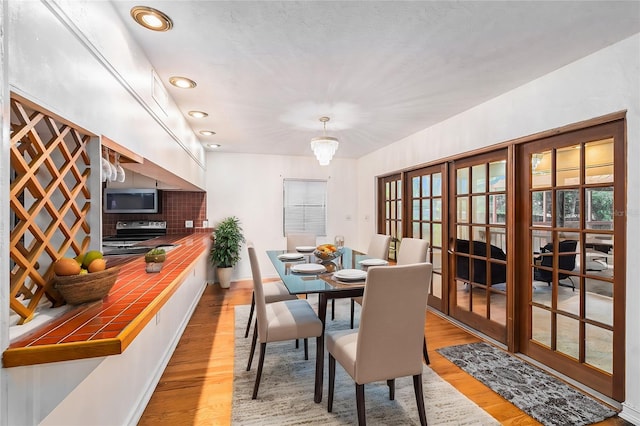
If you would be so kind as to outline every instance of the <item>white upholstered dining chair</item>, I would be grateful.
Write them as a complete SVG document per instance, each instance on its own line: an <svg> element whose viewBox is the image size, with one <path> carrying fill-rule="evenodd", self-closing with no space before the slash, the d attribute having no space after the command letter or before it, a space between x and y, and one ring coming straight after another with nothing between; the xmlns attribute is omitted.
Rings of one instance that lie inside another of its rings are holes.
<svg viewBox="0 0 640 426"><path fill-rule="evenodd" d="M265 303L271 303L280 301L297 299L297 296L290 294L285 285L280 281L264 283L263 287ZM253 292L249 316L247 323L244 337L247 338L250 330L255 306L255 292Z"/></svg>
<svg viewBox="0 0 640 426"><path fill-rule="evenodd" d="M420 421L422 425L426 425L426 418L422 385L422 359L421 348L424 337L425 309L432 273L432 266L429 262L390 267L373 267L369 269L366 282L359 328L355 330L330 331L326 333L326 346L329 353L328 402L328 411L332 412L334 391L336 360L355 381L358 424L366 425L364 388L365 384L377 381L387 381L389 388L389 398L394 400L395 378L412 376Z"/></svg>
<svg viewBox="0 0 640 426"><path fill-rule="evenodd" d="M307 338L312 337L321 338L323 331L323 325L316 313L306 300L299 299L280 301L266 304L265 296L260 269L253 243L248 242L247 247L252 271L256 308L257 321L253 336L251 350L246 371L250 371L257 340L260 339L260 353L252 399L256 399L261 378L267 343L271 342L291 340L304 339L305 359L308 359L308 351Z"/></svg>
<svg viewBox="0 0 640 426"><path fill-rule="evenodd" d="M312 233L287 233L286 237L287 245L287 252L296 252L296 247L303 246L316 246L316 235Z"/></svg>
<svg viewBox="0 0 640 426"><path fill-rule="evenodd" d="M387 260L388 258L389 247L391 236L382 234L374 234L371 239L369 245L368 249L367 254L370 258ZM362 304L362 297L355 297L351 299L351 313L350 326L353 330L354 324L355 303Z"/></svg>

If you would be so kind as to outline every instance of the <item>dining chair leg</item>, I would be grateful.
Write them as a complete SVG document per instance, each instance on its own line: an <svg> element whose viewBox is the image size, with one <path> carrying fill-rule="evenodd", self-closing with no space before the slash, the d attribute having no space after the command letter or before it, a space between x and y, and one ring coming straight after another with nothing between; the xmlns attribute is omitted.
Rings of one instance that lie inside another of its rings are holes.
<svg viewBox="0 0 640 426"><path fill-rule="evenodd" d="M305 360L308 360L308 339L306 338L304 338L304 348Z"/></svg>
<svg viewBox="0 0 640 426"><path fill-rule="evenodd" d="M259 385L260 383L263 366L265 353L266 351L266 343L261 343L260 348L260 352L258 368L252 398L254 401L257 397Z"/></svg>
<svg viewBox="0 0 640 426"><path fill-rule="evenodd" d="M244 337L247 338L249 333L251 322L255 307L255 295L256 294L252 293L252 299L251 303L249 316L246 328Z"/></svg>
<svg viewBox="0 0 640 426"><path fill-rule="evenodd" d="M350 328L353 329L354 327L354 322L355 306L355 302L352 298L351 300L351 304L350 315L351 315L350 320Z"/></svg>
<svg viewBox="0 0 640 426"><path fill-rule="evenodd" d="M424 337L423 344L423 356L426 364L430 366L430 362L428 354L427 349L426 337Z"/></svg>
<svg viewBox="0 0 640 426"><path fill-rule="evenodd" d="M427 424L423 394L422 377L421 373L413 376L414 389L415 393L420 422L421 426L426 426Z"/></svg>
<svg viewBox="0 0 640 426"><path fill-rule="evenodd" d="M359 426L365 426L366 424L365 406L364 389L364 385L356 383L356 398L357 410L358 422Z"/></svg>
<svg viewBox="0 0 640 426"><path fill-rule="evenodd" d="M299 347L299 339L296 339L295 342L295 348L298 349Z"/></svg>
<svg viewBox="0 0 640 426"><path fill-rule="evenodd" d="M389 398L390 400L394 400L395 398L395 379L390 379L386 381L389 388Z"/></svg>
<svg viewBox="0 0 640 426"><path fill-rule="evenodd" d="M246 370L246 371L250 371L254 354L257 340L257 320L256 320L253 334L251 347L249 357L248 364Z"/></svg>
<svg viewBox="0 0 640 426"><path fill-rule="evenodd" d="M332 299L332 318L330 319L335 320L335 299Z"/></svg>
<svg viewBox="0 0 640 426"><path fill-rule="evenodd" d="M329 353L328 378L328 398L327 403L328 401L327 409L328 407L328 412L332 412L332 408L334 392L335 376L335 368L336 362L334 357Z"/></svg>

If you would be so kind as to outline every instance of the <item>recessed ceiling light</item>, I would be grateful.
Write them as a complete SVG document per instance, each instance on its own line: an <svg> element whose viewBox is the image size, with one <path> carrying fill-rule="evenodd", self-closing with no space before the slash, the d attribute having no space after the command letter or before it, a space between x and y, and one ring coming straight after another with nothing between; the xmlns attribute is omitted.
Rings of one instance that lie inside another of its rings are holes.
<svg viewBox="0 0 640 426"><path fill-rule="evenodd" d="M211 136L217 134L213 131L209 130L203 130L199 131L200 134L206 136Z"/></svg>
<svg viewBox="0 0 640 426"><path fill-rule="evenodd" d="M155 31L167 31L171 29L173 25L172 20L164 13L156 9L144 6L135 6L130 11L131 16L137 23L146 28Z"/></svg>
<svg viewBox="0 0 640 426"><path fill-rule="evenodd" d="M169 78L169 82L173 85L180 88L194 88L197 86L196 82L188 78L179 76L174 76Z"/></svg>
<svg viewBox="0 0 640 426"><path fill-rule="evenodd" d="M219 144L207 144L208 147L213 149L217 149L221 147L221 145Z"/></svg>
<svg viewBox="0 0 640 426"><path fill-rule="evenodd" d="M208 113L201 111L189 111L188 114L189 115L194 118L203 118L208 116Z"/></svg>

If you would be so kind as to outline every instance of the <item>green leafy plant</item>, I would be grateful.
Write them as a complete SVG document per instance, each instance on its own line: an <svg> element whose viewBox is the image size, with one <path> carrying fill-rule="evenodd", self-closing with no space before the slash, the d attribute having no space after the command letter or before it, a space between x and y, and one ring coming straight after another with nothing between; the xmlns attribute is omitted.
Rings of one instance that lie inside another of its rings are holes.
<svg viewBox="0 0 640 426"><path fill-rule="evenodd" d="M235 266L238 262L240 258L240 254L241 244L245 241L239 219L234 216L225 219L219 223L214 232L214 242L210 254L210 260L212 264L222 268Z"/></svg>

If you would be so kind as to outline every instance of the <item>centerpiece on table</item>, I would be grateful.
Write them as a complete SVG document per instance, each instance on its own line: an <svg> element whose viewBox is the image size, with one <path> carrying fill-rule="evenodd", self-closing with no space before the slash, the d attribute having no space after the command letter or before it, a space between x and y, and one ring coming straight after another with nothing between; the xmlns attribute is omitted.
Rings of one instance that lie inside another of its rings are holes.
<svg viewBox="0 0 640 426"><path fill-rule="evenodd" d="M324 244L317 246L313 253L316 258L320 259L321 263L328 263L342 256L343 252L343 249L338 247L333 244Z"/></svg>
<svg viewBox="0 0 640 426"><path fill-rule="evenodd" d="M146 271L149 273L160 272L166 259L166 251L161 248L155 248L145 253Z"/></svg>

